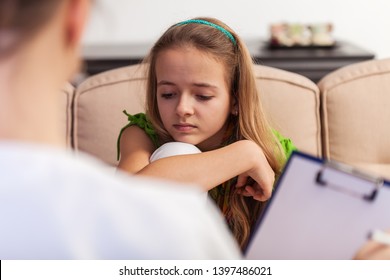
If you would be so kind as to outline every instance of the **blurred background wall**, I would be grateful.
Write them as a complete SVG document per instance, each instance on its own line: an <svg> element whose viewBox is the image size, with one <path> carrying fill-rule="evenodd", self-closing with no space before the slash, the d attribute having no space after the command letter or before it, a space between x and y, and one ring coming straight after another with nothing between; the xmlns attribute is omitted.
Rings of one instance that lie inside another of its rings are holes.
<svg viewBox="0 0 390 280"><path fill-rule="evenodd" d="M233 28L243 39L247 40L260 38L267 39L269 35L269 24L282 22L297 23L316 23L329 22L334 25L333 33L336 40L343 40L348 41L372 52L379 58L390 57L390 0L384 0L248 0L96 0L84 40L84 44L92 44L147 43L153 42L171 25L179 21L198 16L206 16L217 17Z"/></svg>

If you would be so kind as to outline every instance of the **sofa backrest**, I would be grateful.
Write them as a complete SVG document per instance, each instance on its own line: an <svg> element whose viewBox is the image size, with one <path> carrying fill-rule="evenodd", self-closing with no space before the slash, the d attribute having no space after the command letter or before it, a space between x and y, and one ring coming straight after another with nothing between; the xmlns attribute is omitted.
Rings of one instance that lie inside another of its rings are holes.
<svg viewBox="0 0 390 280"><path fill-rule="evenodd" d="M390 131L389 127L390 115L390 58L380 60L372 60L346 66L327 75L318 84L321 92L323 141L323 153L325 158L336 160L363 167L383 175L390 177Z"/></svg>
<svg viewBox="0 0 390 280"><path fill-rule="evenodd" d="M78 86L74 100L74 113L73 146L76 151L82 151L93 155L113 166L117 165L116 156L116 143L120 129L127 124L127 117L121 112L125 109L132 114L144 111L145 79L145 68L141 65L134 65L109 71L90 77ZM321 156L321 147L319 109L319 94L317 86L307 78L293 73L265 66L255 65L255 75L264 103L264 107L275 128L285 136L290 138L299 149L317 156Z"/></svg>
<svg viewBox="0 0 390 280"><path fill-rule="evenodd" d="M309 79L301 75L270 67L258 65L255 65L255 76L265 110L273 128L277 130L284 136L290 138L299 150L317 156L321 156L321 139L320 116L319 110L320 108L319 91L317 86Z"/></svg>
<svg viewBox="0 0 390 280"><path fill-rule="evenodd" d="M74 121L73 136L73 147L76 152L82 151L97 157L110 165L116 166L116 142L121 128L127 124L127 117L123 114L123 110L127 110L128 113L133 114L144 111L145 81L145 68L141 65L132 65L134 66L125 67L112 70L95 75L87 79L78 86L75 95L73 117Z"/></svg>

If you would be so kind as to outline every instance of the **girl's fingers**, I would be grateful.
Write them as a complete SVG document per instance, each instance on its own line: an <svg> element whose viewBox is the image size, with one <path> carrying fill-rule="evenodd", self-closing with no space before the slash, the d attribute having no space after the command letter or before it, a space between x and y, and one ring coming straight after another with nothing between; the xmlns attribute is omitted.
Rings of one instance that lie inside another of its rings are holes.
<svg viewBox="0 0 390 280"><path fill-rule="evenodd" d="M252 186L247 184L248 177L246 176L240 176L238 177L236 187L241 189L237 191L239 194L247 197L251 196L252 197L256 200L260 201L264 201L268 200L271 195L271 193L265 193L258 183L255 182Z"/></svg>
<svg viewBox="0 0 390 280"><path fill-rule="evenodd" d="M265 195L263 191L258 184L255 184L256 187L250 186L246 186L245 189L255 200L261 201L265 201L270 197L266 195Z"/></svg>
<svg viewBox="0 0 390 280"><path fill-rule="evenodd" d="M237 179L236 186L237 187L242 188L240 187L245 187L246 184L248 179L248 176L244 175L239 175Z"/></svg>

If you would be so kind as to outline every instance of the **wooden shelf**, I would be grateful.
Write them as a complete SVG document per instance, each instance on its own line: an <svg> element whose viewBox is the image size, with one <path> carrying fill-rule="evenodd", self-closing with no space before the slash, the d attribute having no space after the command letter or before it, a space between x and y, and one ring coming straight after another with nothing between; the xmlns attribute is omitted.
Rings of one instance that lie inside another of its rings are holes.
<svg viewBox="0 0 390 280"><path fill-rule="evenodd" d="M341 67L351 64L375 58L374 54L355 45L344 41L338 41L335 47L331 48L310 48L274 49L270 49L266 41L258 40L251 40L246 43L255 63L273 67L297 73L307 77L316 83L325 75ZM84 66L84 70L88 76L108 70L141 62L150 50L152 43L144 43L142 44L121 44L103 45L105 44L84 46L83 50Z"/></svg>

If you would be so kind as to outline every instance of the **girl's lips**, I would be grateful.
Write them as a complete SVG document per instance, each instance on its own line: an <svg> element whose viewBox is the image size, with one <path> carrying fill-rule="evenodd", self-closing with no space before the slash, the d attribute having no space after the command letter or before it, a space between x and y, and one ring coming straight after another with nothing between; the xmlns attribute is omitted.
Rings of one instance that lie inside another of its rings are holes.
<svg viewBox="0 0 390 280"><path fill-rule="evenodd" d="M196 128L196 126L189 124L176 124L172 126L179 131L189 131L195 128Z"/></svg>

